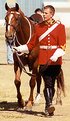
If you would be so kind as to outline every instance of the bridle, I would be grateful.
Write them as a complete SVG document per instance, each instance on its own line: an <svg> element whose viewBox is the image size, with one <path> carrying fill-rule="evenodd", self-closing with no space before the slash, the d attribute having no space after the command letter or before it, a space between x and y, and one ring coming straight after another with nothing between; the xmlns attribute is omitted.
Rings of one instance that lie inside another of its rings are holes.
<svg viewBox="0 0 70 121"><path fill-rule="evenodd" d="M17 32L17 29L20 24L21 24L21 20L20 13L18 12L10 11L12 12L7 12L5 19L5 21L9 14L10 15L11 14L12 16L12 13L18 24L17 25L17 26L12 25L14 24L7 23L7 20L6 22L6 26L12 26L15 31ZM15 13L18 14L19 18L18 16L18 19L16 18Z"/></svg>
<svg viewBox="0 0 70 121"><path fill-rule="evenodd" d="M15 42L16 40L19 46L20 44L17 37L16 33L18 32L18 27L21 23L21 19L20 14L19 12L9 11L11 12L7 12L5 19L6 25L6 30L7 32L7 28L8 26L12 26L15 32L14 31L13 39L9 40L7 37L8 42L7 40L8 44L9 42L10 48L13 44L15 47ZM14 17L17 22L17 26L14 26L14 25L7 22L7 17L11 14L13 14ZM18 19L16 18L15 13L18 14Z"/></svg>
<svg viewBox="0 0 70 121"><path fill-rule="evenodd" d="M15 13L17 14L18 14L19 18L18 16L18 21L16 20L17 22L18 23L17 26L12 25L14 24L7 23L7 20L6 23L6 29L8 26L12 26L14 30L15 30L13 39L11 40L14 42L16 40L19 46L20 45L21 45L18 40L16 33L18 32L18 26L21 25L21 20L20 13L18 12ZM28 39L27 43L30 41L31 37L32 29L31 28L31 24L28 18L26 17L24 17L28 23L28 24L30 28L30 35ZM10 14L13 14L15 18L16 19L16 18L15 14L14 13L16 12L13 11L9 12L7 12L5 19L6 21L6 17Z"/></svg>
<svg viewBox="0 0 70 121"><path fill-rule="evenodd" d="M7 23L7 21L6 21L6 25L8 27L8 26L12 26L15 31L14 33L14 36L12 40L13 43L14 43L14 45L13 46L15 46L15 42L17 42L18 45L22 45L19 42L16 34L17 33L17 29L20 24L21 24L21 20L19 16L18 22L17 22L18 23L16 27L13 24ZM25 66L23 64L20 58L21 55L23 55L23 53L19 54L17 51L15 53L17 57L21 69L21 67L24 73L28 74L29 76L37 76L35 74L32 74L26 71L26 69ZM28 39L27 44L30 40L31 39L31 24L30 24L30 21L25 17L26 21L28 22L30 29L30 36L29 36L29 39ZM8 14L13 14L15 18L16 18L14 14L14 12L10 12L6 15L7 18ZM10 48L12 49L11 43L10 43ZM24 56L25 56L25 53ZM11 42L11 41L10 41Z"/></svg>

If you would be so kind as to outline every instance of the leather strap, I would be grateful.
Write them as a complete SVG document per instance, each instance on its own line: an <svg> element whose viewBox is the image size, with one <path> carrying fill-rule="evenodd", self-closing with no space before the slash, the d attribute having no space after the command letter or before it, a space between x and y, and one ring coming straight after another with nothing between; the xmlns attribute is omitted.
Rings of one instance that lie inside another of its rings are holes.
<svg viewBox="0 0 70 121"><path fill-rule="evenodd" d="M39 42L43 39L52 31L60 24L60 21L58 21L45 32L39 37Z"/></svg>

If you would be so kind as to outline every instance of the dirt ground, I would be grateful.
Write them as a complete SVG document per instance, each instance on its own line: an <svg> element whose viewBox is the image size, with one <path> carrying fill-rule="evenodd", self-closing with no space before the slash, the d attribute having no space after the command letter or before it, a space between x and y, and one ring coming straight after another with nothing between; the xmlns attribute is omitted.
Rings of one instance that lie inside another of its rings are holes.
<svg viewBox="0 0 70 121"><path fill-rule="evenodd" d="M64 55L63 59L63 63L62 67L64 72L65 83L66 95L64 98L62 93L62 103L63 101L62 107L60 104L56 105L56 101L55 99L56 95L55 95L53 103L54 103L56 109L55 112L54 116L52 118L48 118L43 115L45 105L44 105L43 88L43 82L42 80L41 91L41 99L39 104L33 106L32 111L28 111L26 112L22 110L22 111L16 109L17 107L17 106L16 89L14 83L14 76L13 65L7 65L6 56L6 47L4 35L4 27L0 27L0 121L33 121L51 121L69 121L70 119L70 76L70 52L70 41L68 38L67 42L66 55ZM29 95L30 88L29 87L29 81L30 77L27 75L23 73L22 72L21 79L21 92L24 100L28 99ZM34 95L35 96L36 94L36 88L35 86ZM27 68L26 68L27 70L29 69Z"/></svg>

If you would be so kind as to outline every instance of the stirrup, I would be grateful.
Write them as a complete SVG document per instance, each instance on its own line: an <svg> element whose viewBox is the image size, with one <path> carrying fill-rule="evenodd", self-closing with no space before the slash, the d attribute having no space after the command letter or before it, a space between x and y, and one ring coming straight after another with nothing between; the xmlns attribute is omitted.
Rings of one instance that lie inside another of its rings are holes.
<svg viewBox="0 0 70 121"><path fill-rule="evenodd" d="M41 97L40 93L38 93L35 98L34 104L39 104Z"/></svg>

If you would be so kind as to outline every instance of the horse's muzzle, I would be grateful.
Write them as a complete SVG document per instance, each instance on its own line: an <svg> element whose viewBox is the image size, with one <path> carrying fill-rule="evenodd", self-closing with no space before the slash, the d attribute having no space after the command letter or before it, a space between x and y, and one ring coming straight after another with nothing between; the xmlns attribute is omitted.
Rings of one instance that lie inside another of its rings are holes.
<svg viewBox="0 0 70 121"><path fill-rule="evenodd" d="M6 39L9 40L13 40L14 36L14 34L6 32L5 35Z"/></svg>

